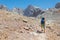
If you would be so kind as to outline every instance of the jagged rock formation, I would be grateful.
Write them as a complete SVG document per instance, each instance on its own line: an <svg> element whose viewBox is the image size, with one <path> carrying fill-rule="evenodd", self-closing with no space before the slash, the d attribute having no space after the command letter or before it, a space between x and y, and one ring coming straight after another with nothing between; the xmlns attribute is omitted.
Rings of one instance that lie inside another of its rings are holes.
<svg viewBox="0 0 60 40"><path fill-rule="evenodd" d="M55 8L60 8L60 2L58 2L55 6Z"/></svg>
<svg viewBox="0 0 60 40"><path fill-rule="evenodd" d="M13 8L13 10L12 11L18 14L23 15L24 14L24 10L19 8Z"/></svg>
<svg viewBox="0 0 60 40"><path fill-rule="evenodd" d="M4 5L0 4L0 10L8 10L6 6Z"/></svg>
<svg viewBox="0 0 60 40"><path fill-rule="evenodd" d="M59 16L60 18L60 9L52 8L48 10L46 10L44 14L41 14L45 17L47 17L47 19L51 18L53 20L60 19Z"/></svg>
<svg viewBox="0 0 60 40"><path fill-rule="evenodd" d="M32 17L30 16L35 17L42 13L42 10L40 8L30 5L25 9L24 14L26 16Z"/></svg>

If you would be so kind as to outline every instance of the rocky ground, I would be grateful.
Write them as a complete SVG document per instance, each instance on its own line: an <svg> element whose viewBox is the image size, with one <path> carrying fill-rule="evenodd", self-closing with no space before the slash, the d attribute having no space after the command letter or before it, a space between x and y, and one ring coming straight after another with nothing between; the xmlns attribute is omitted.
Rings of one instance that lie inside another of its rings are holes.
<svg viewBox="0 0 60 40"><path fill-rule="evenodd" d="M46 31L46 33L48 37L47 36L48 40L60 40L60 33L59 29L60 31L60 26L57 26L59 25L54 23L53 25L47 26Z"/></svg>
<svg viewBox="0 0 60 40"><path fill-rule="evenodd" d="M46 33L42 33L41 30L40 24L39 21L34 19L30 18L20 15L11 13L12 12L4 11L0 10L0 40L59 40L60 38L60 30L59 32L60 28L57 24L53 23L55 24L50 24L46 25Z"/></svg>

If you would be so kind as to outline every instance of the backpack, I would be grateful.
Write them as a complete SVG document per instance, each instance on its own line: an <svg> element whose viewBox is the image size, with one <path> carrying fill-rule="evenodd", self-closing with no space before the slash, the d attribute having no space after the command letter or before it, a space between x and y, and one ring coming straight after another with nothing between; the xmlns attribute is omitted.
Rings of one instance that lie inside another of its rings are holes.
<svg viewBox="0 0 60 40"><path fill-rule="evenodd" d="M44 24L45 22L45 18L42 18L41 20L41 24Z"/></svg>

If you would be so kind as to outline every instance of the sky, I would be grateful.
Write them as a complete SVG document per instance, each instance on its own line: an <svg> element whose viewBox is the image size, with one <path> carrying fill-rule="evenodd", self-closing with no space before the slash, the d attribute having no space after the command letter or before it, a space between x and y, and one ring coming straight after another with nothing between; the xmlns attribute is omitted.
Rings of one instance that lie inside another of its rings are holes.
<svg viewBox="0 0 60 40"><path fill-rule="evenodd" d="M60 2L60 0L0 0L0 4L6 5L9 9L11 9L15 7L24 9L29 5L37 6L38 7L43 9L52 8L54 7L56 3Z"/></svg>

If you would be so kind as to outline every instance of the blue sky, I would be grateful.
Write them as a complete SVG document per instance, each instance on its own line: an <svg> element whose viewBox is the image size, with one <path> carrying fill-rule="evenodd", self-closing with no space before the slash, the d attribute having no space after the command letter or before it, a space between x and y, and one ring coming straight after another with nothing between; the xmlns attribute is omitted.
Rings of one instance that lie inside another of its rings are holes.
<svg viewBox="0 0 60 40"><path fill-rule="evenodd" d="M4 4L5 5L10 9L15 8L13 7L21 8L25 9L28 5L32 5L37 6L43 9L49 8L53 8L57 2L60 2L60 0L0 0L0 4Z"/></svg>

